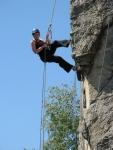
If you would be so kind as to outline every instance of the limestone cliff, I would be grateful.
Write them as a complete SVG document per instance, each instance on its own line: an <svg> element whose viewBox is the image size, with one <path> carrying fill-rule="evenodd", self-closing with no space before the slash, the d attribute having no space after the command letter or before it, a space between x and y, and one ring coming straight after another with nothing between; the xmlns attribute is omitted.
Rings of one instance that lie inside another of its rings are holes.
<svg viewBox="0 0 113 150"><path fill-rule="evenodd" d="M70 9L71 31L71 35L72 43L71 41L73 59L75 60L77 67L77 74L78 78L81 82L81 90L80 111L81 109L80 116L80 122L78 132L79 130L79 150L113 150L113 0L70 0Z"/></svg>

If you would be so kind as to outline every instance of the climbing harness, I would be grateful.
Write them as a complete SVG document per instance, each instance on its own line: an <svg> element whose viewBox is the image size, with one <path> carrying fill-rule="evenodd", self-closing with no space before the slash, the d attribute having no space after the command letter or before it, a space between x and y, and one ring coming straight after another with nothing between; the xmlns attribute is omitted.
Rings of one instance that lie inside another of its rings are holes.
<svg viewBox="0 0 113 150"><path fill-rule="evenodd" d="M41 116L40 131L40 145L39 150L44 150L44 145L45 136L45 132L44 128L45 130L44 126L45 122L44 124L45 120L44 122L45 108L45 97L46 83L46 50L44 53L44 63L43 76L43 80L42 95L42 101L41 112ZM56 0L54 2L54 4L52 13L51 22L50 20L50 25L49 25L47 33L49 36L50 42L52 39L52 22L54 14L55 7L56 3Z"/></svg>

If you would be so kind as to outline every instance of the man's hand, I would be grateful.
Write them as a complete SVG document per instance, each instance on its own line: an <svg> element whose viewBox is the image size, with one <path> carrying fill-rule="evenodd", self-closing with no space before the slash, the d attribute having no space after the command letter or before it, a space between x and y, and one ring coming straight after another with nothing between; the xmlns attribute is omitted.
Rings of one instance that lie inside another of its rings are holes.
<svg viewBox="0 0 113 150"><path fill-rule="evenodd" d="M46 42L48 46L50 43L49 37L49 33L47 33L46 36Z"/></svg>
<svg viewBox="0 0 113 150"><path fill-rule="evenodd" d="M45 44L41 47L43 48L47 47L47 43L45 41Z"/></svg>
<svg viewBox="0 0 113 150"><path fill-rule="evenodd" d="M46 36L46 40L50 39L49 38L49 33L47 33Z"/></svg>

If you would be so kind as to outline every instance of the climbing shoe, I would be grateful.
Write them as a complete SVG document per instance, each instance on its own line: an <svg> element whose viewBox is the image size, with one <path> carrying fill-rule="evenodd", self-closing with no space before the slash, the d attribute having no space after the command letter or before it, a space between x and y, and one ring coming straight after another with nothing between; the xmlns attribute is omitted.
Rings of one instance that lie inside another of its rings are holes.
<svg viewBox="0 0 113 150"><path fill-rule="evenodd" d="M75 67L74 65L72 68L73 71L76 71L77 69L76 65Z"/></svg>

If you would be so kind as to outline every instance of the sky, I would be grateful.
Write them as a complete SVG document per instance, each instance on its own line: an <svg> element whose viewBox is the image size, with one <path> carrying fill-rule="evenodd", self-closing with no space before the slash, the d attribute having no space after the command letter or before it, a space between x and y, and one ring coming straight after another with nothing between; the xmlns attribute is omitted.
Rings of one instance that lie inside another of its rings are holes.
<svg viewBox="0 0 113 150"><path fill-rule="evenodd" d="M19 1L11 0L0 0L0 150L23 150L25 147L28 150L32 150L32 148L39 150L40 136L41 105L42 99L42 94L43 74L44 64L40 60L39 56L33 53L30 46L30 40L32 40L32 36L31 33L33 28L38 28L41 33L41 38L44 39L50 22L54 3L54 0L17 0ZM53 40L57 40L70 39L70 34L71 30L70 25L70 4L69 0L56 0L56 4L52 24L52 34ZM75 74L74 70L69 73L65 72L58 64L52 63L46 63L46 89L51 86L57 86L62 84L62 83L70 85L74 84ZM57 49L56 55L62 56L65 60L74 65L74 61L71 55L72 55L71 46L67 48L61 48ZM79 96L79 82L77 80L76 84L78 93Z"/></svg>

